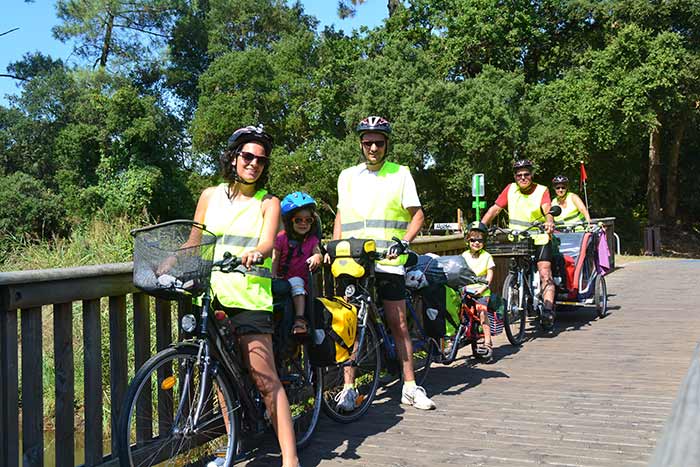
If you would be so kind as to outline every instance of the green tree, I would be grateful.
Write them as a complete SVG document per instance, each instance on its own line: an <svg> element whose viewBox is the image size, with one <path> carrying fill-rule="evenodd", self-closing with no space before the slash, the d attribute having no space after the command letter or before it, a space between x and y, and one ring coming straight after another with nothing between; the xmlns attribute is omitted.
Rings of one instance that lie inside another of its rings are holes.
<svg viewBox="0 0 700 467"><path fill-rule="evenodd" d="M150 57L162 47L168 37L173 17L181 3L180 0L57 0L57 16L63 22L53 28L53 33L56 38L64 42L71 40L76 40L75 51L77 55L88 60L93 60L95 66L106 67L113 56L119 65L130 66L146 57Z"/></svg>

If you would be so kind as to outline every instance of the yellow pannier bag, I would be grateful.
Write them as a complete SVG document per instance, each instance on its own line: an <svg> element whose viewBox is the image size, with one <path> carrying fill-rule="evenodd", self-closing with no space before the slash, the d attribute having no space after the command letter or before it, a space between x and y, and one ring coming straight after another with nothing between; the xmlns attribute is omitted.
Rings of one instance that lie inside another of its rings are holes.
<svg viewBox="0 0 700 467"><path fill-rule="evenodd" d="M343 297L333 297L327 298L319 297L314 300L311 320L312 332L312 340L309 347L309 356L312 365L324 367L345 362L350 358L355 340L357 329L357 310L355 306L349 303Z"/></svg>

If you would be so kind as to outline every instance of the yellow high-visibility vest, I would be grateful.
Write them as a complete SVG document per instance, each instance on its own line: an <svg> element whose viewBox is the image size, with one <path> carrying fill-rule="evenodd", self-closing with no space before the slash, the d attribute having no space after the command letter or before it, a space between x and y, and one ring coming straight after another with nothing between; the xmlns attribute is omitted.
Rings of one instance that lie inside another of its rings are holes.
<svg viewBox="0 0 700 467"><path fill-rule="evenodd" d="M244 252L255 249L259 242L263 227L262 201L267 192L261 189L249 201L232 203L227 196L228 184L218 185L209 201L204 221L206 228L217 236L215 255L215 261L223 259L224 253L229 252L239 258ZM244 274L235 272L225 273L214 271L211 278L211 285L213 293L224 307L269 311L273 311L271 259L267 258L262 266L254 266Z"/></svg>
<svg viewBox="0 0 700 467"><path fill-rule="evenodd" d="M566 224L577 224L585 221L585 217L577 208L573 201L573 193L567 192L565 200L566 204L566 207L561 206L557 198L552 201L552 206L560 206L562 209L562 213L554 218L555 222L560 222Z"/></svg>
<svg viewBox="0 0 700 467"><path fill-rule="evenodd" d="M511 183L508 193L509 228L515 230L523 230L531 225L534 221L544 221L545 217L541 210L541 203L542 197L547 188L538 184L531 194L526 194L522 193L517 183ZM532 236L536 245L545 245L549 240L548 234L537 234Z"/></svg>
<svg viewBox="0 0 700 467"><path fill-rule="evenodd" d="M378 252L386 251L393 243L392 237L403 239L411 220L410 212L402 206L402 194L404 177L411 177L408 167L386 161L378 172L374 183L359 184L351 177L341 175L340 180L344 181L344 185L339 187L339 195L345 200L341 207L341 221L342 239L351 237L375 240ZM381 260L379 264L392 265L401 265L405 263L408 255L404 254L393 260Z"/></svg>

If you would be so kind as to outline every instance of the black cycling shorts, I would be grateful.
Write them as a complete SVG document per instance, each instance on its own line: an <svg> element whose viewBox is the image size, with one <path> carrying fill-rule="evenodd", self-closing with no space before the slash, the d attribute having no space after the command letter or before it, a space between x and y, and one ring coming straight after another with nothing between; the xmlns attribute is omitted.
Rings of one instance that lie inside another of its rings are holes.
<svg viewBox="0 0 700 467"><path fill-rule="evenodd" d="M238 308L232 308L221 305L216 296L212 303L212 309L217 310L222 310L226 312L229 318L233 330L236 335L259 334L274 334L273 312L264 310L246 310Z"/></svg>
<svg viewBox="0 0 700 467"><path fill-rule="evenodd" d="M379 272L375 272L375 287L380 300L389 300L391 301L404 300L406 296L405 278L404 275Z"/></svg>
<svg viewBox="0 0 700 467"><path fill-rule="evenodd" d="M553 254L552 243L550 239L546 244L542 245L535 245L535 257L537 262L546 261L551 262L553 258Z"/></svg>

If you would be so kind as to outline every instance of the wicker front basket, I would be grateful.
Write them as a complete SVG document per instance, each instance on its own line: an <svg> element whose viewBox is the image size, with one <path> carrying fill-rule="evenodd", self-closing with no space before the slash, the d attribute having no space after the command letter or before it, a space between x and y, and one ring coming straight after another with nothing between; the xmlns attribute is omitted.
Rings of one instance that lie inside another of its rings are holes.
<svg viewBox="0 0 700 467"><path fill-rule="evenodd" d="M533 255L535 251L534 240L531 238L527 238L516 241L512 241L510 235L502 234L498 234L489 238L489 243L486 248L487 251L493 255L508 256L529 256Z"/></svg>

